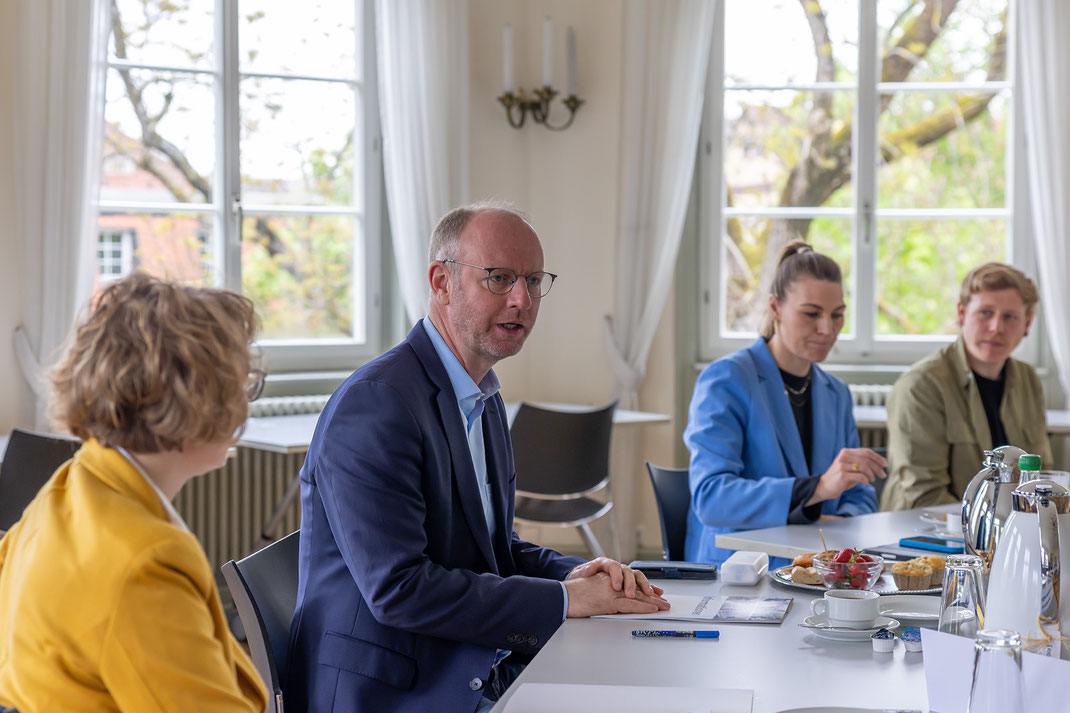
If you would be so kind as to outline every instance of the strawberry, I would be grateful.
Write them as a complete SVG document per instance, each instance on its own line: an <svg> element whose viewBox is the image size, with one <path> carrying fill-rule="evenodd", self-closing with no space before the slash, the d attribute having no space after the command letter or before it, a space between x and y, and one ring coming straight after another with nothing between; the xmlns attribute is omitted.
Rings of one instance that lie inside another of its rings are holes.
<svg viewBox="0 0 1070 713"><path fill-rule="evenodd" d="M845 548L830 560L835 563L846 563L852 561L852 557L856 556L856 551L850 548Z"/></svg>

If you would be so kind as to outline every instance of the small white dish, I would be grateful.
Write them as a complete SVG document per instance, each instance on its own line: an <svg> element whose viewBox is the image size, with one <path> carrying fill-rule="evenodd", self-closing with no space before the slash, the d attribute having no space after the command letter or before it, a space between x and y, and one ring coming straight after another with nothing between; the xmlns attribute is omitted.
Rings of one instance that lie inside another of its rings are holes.
<svg viewBox="0 0 1070 713"><path fill-rule="evenodd" d="M939 617L940 597L902 594L882 597L879 603L881 615L897 618L902 621L936 624Z"/></svg>
<svg viewBox="0 0 1070 713"><path fill-rule="evenodd" d="M820 628L830 626L826 615L814 615L805 618L803 623L809 627L816 627L809 630L819 637L836 641L869 641L872 634L881 628L894 629L900 625L899 621L887 616L878 616L870 628L856 630L830 629Z"/></svg>
<svg viewBox="0 0 1070 713"><path fill-rule="evenodd" d="M947 513L936 511L924 511L919 514L920 519L927 524L937 525L946 527L947 521Z"/></svg>

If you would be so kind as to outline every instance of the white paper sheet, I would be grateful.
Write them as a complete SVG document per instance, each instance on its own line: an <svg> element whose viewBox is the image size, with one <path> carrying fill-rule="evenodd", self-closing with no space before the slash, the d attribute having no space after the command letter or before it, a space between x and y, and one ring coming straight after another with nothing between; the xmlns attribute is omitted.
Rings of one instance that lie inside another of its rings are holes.
<svg viewBox="0 0 1070 713"><path fill-rule="evenodd" d="M504 713L589 713L593 711L612 711L618 713L751 713L753 692L749 690L645 686L626 686L575 684L522 683L506 704Z"/></svg>
<svg viewBox="0 0 1070 713"><path fill-rule="evenodd" d="M931 713L957 713L966 709L972 681L974 646L972 639L922 628L923 651L929 708ZM1022 656L1024 699L1024 711L1065 711L1067 706L1065 686L1060 683L1070 678L1070 662L1026 652Z"/></svg>
<svg viewBox="0 0 1070 713"><path fill-rule="evenodd" d="M665 595L665 599L670 603L670 609L666 611L661 611L651 614L637 614L627 613L607 615L601 615L591 618L601 618L651 620L704 622L712 622L724 600L724 597L708 596L678 595Z"/></svg>

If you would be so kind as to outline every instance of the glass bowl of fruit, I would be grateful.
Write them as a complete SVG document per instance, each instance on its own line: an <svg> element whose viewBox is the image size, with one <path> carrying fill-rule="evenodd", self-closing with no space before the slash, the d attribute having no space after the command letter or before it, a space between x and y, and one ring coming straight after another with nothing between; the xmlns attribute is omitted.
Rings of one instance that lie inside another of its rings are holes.
<svg viewBox="0 0 1070 713"><path fill-rule="evenodd" d="M880 557L850 548L846 548L834 553L821 553L813 557L813 565L826 587L833 589L849 589L868 590L879 580L884 568L884 560Z"/></svg>

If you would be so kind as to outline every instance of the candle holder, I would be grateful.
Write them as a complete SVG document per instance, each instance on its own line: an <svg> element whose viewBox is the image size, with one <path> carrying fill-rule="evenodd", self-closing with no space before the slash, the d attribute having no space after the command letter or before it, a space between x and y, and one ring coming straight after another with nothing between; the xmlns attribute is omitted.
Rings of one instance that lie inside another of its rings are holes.
<svg viewBox="0 0 1070 713"><path fill-rule="evenodd" d="M510 126L519 130L524 124L527 116L530 112L533 121L553 131L561 131L568 128L573 123L577 110L586 102L574 94L570 95L562 100L562 104L568 109L569 113L567 120L556 126L549 121L552 100L560 93L547 85L534 90L534 99L528 99L522 90L508 91L496 98L505 107L507 119Z"/></svg>

